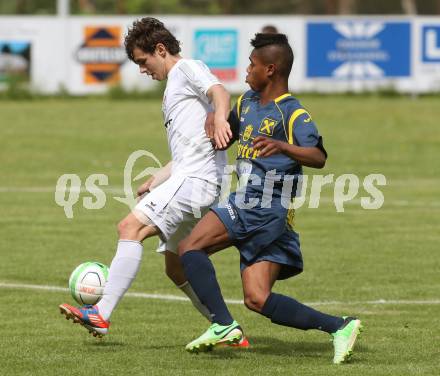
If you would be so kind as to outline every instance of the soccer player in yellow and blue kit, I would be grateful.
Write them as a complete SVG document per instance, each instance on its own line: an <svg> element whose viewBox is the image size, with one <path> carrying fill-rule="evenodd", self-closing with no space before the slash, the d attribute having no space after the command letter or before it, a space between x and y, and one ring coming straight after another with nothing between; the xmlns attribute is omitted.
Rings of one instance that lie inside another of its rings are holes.
<svg viewBox="0 0 440 376"><path fill-rule="evenodd" d="M238 140L237 163L237 173L242 184L237 191L230 195L227 202L217 204L199 222L188 237L179 244L179 252L185 273L200 301L207 306L212 316L212 325L204 334L187 345L186 349L191 352L206 351L219 344L239 341L243 334L240 326L232 317L223 299L209 254L232 245L240 251L241 273L245 304L248 308L269 318L274 323L303 330L316 329L332 334L335 352L333 362L337 364L346 361L350 356L357 336L361 328L361 322L357 318L332 316L313 309L290 297L271 292L276 280L288 278L301 272L303 265L298 234L293 230L292 213L288 204L295 195L298 180L302 174L302 166L323 168L327 157L322 140L310 115L288 91L288 79L293 62L293 52L284 34L257 34L251 43L254 48L251 54L246 80L251 89L240 97L228 120L234 136L230 141ZM286 195L285 186L290 187Z"/></svg>

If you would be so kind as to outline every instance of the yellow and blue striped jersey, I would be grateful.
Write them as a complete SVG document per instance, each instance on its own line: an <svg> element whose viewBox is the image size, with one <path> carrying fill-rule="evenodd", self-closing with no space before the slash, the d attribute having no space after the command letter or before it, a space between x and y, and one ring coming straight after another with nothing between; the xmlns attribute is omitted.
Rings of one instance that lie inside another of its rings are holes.
<svg viewBox="0 0 440 376"><path fill-rule="evenodd" d="M302 174L302 166L296 161L284 154L277 154L267 157L259 157L259 151L253 148L253 140L258 136L263 136L305 147L318 147L327 155L322 144L322 138L319 134L317 128L310 115L295 97L287 93L264 105L260 105L260 93L250 90L240 96L231 113L229 120L235 139L238 143L237 152L237 172L240 177L243 173L257 175L263 180L268 176L267 172L273 172L280 177L275 179L274 188L282 188L285 175L297 176ZM263 189L263 184L252 185L249 189L260 191L259 186Z"/></svg>

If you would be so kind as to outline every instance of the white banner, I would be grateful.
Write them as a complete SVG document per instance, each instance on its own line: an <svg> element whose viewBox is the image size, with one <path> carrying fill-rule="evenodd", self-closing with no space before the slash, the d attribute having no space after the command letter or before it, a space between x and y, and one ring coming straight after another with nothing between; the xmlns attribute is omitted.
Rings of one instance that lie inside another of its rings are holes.
<svg viewBox="0 0 440 376"><path fill-rule="evenodd" d="M414 63L414 91L420 92L440 91L440 17L425 18L416 18L414 21L414 47L413 51Z"/></svg>
<svg viewBox="0 0 440 376"><path fill-rule="evenodd" d="M362 91L385 89L416 93L440 90L440 17L330 17L266 16L239 16L217 17L187 16L157 16L173 33L181 43L183 57L202 59L233 93L239 93L249 89L244 80L251 50L250 39L266 25L275 25L281 33L287 34L295 55L294 65L289 84L293 92L315 91L322 92L349 91ZM125 89L149 90L157 84L149 78L139 73L138 67L127 59L123 43L128 27L141 16L87 17L72 16L67 18L28 16L24 17L0 17L0 85L15 75L29 81L33 90L50 94L64 89L73 94L103 93L112 85L121 85Z"/></svg>

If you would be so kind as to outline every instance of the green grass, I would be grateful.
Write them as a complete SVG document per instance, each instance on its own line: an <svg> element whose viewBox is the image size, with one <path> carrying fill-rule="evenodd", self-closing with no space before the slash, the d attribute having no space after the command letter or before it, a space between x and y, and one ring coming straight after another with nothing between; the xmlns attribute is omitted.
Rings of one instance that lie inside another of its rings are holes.
<svg viewBox="0 0 440 376"><path fill-rule="evenodd" d="M303 102L317 122L330 156L326 168L319 171L307 170L306 174L357 174L361 180L370 173L383 173L389 184L381 188L386 199L380 210L363 210L357 201L345 205L345 213L337 213L332 202L333 186L323 187L322 201L318 209L301 208L297 214L297 228L301 236L306 271L300 276L277 284L275 290L306 302L336 301L341 303L314 306L330 313L359 315L365 322L366 331L358 344L353 362L338 368L331 364L332 348L327 336L316 331L303 332L278 326L238 305L230 306L234 316L244 327L253 345L249 352L225 349L195 356L184 352L185 344L206 329L206 323L188 303L126 297L113 316L111 334L102 340L96 340L83 329L68 323L56 310L59 303L71 300L68 293L6 288L0 287L0 375L102 374L107 375L213 375L226 374L263 375L284 374L311 375L438 375L440 304L370 304L375 300L438 300L440 284L439 224L440 140L438 99L319 97L304 97ZM110 263L117 239L115 224L128 213L127 207L115 201L109 192L104 209L93 211L82 208L83 193L73 209L74 219L67 219L62 208L55 204L54 191L57 178L64 173L78 173L83 183L91 173L103 173L109 176L109 188L122 188L123 170L128 155L138 149L150 150L165 164L169 157L160 110L160 101L112 101L89 99L22 102L0 102L0 277L0 282L66 286L69 274L81 261L94 260ZM164 274L162 257L154 252L158 240L150 239L145 242L145 253L141 271L131 290L159 294L180 294ZM231 249L213 257L225 298L241 299L241 290L237 252ZM361 186L357 199L367 194Z"/></svg>

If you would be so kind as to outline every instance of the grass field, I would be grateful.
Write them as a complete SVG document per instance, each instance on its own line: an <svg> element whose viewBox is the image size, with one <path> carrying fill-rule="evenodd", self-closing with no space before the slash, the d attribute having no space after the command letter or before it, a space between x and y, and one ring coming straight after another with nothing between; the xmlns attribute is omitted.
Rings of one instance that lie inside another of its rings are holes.
<svg viewBox="0 0 440 376"><path fill-rule="evenodd" d="M361 180L370 173L383 173L387 179L387 186L381 188L386 199L380 210L364 210L356 200L346 205L344 213L337 213L332 202L333 186L324 187L319 209L301 208L297 214L297 228L301 236L305 267L303 275L277 284L275 289L330 313L357 315L364 320L366 328L351 363L339 367L331 364L332 346L327 335L315 331L303 332L274 325L239 304L230 305L231 310L250 338L252 349L243 351L224 349L196 356L184 352L185 344L206 329L207 324L187 302L127 297L113 315L110 335L101 340L93 339L84 329L64 320L56 308L59 303L72 301L68 292L11 287L11 283L65 287L70 273L81 261L98 260L109 264L115 249L117 222L128 213L128 208L113 199L113 190L122 189L124 164L133 150L144 149L154 153L164 164L169 159L158 101L64 100L24 102L0 102L0 209L0 375L224 375L228 374L255 375L438 375L440 354L440 232L440 131L438 122L440 111L437 98L422 99L358 97L304 97L303 102L313 115L324 138L329 157L326 167L319 174L357 174ZM91 173L102 173L109 177L106 206L99 210L85 210L81 199L91 195L84 191L73 209L74 219L67 219L62 208L54 203L54 191L57 178L64 173L78 174L83 183ZM162 257L154 252L158 240L146 240L142 269L131 290L135 292L180 295L178 291L164 275ZM231 249L213 257L224 295L228 299L242 299L237 252ZM366 193L361 188L357 199Z"/></svg>

